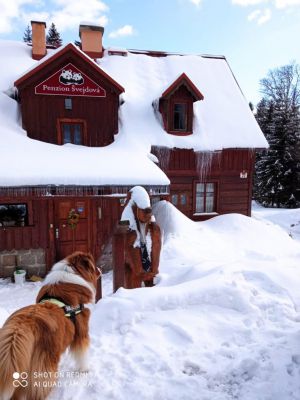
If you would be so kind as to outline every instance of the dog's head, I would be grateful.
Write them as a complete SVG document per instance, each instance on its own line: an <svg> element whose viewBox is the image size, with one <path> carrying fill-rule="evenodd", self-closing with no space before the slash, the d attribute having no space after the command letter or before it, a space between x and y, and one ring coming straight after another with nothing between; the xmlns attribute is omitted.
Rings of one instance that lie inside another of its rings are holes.
<svg viewBox="0 0 300 400"><path fill-rule="evenodd" d="M68 266L72 268L74 272L82 277L86 281L92 284L96 290L97 286L97 281L101 274L100 269L96 267L95 263L94 258L90 253L86 253L77 251L66 257L65 261Z"/></svg>
<svg viewBox="0 0 300 400"><path fill-rule="evenodd" d="M55 264L44 280L44 284L38 296L37 301L45 295L56 296L65 299L71 304L95 302L95 298L97 289L97 281L101 274L100 269L97 268L93 257L90 253L86 253L77 251ZM85 290L72 289L71 291L69 284L77 285L77 286L85 288Z"/></svg>

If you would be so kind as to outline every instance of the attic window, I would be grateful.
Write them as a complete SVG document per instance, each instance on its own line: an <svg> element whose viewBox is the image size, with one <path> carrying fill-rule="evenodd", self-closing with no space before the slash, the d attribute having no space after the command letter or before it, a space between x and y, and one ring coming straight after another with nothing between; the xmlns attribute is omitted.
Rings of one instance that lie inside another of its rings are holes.
<svg viewBox="0 0 300 400"><path fill-rule="evenodd" d="M160 98L159 97L158 109L161 114L165 130L169 133L175 135L189 135L193 133L193 103L204 98L202 94L192 81L188 78L186 74L182 73L162 94Z"/></svg>
<svg viewBox="0 0 300 400"><path fill-rule="evenodd" d="M174 105L173 118L173 129L177 131L186 131L187 129L187 104L183 103L175 103Z"/></svg>

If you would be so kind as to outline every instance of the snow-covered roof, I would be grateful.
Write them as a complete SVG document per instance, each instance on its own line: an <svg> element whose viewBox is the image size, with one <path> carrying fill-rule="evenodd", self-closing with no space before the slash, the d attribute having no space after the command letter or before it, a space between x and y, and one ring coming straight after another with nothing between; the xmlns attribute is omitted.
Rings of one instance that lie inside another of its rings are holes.
<svg viewBox="0 0 300 400"><path fill-rule="evenodd" d="M118 89L120 93L124 92L124 88L117 83L119 82L114 81L111 77L100 68L99 64L92 59L80 49L72 43L68 43L58 48L52 52L48 52L48 54L37 62L37 63L33 65L14 82L15 86L19 87L20 84L27 80L29 76L34 75L38 71L42 69L47 65L51 63L56 59L60 57L65 53L71 50L78 56L82 58L90 65L95 68L97 72L103 76L112 83L112 85Z"/></svg>
<svg viewBox="0 0 300 400"><path fill-rule="evenodd" d="M0 142L2 150L0 160L0 186L12 186L45 184L126 185L142 184L165 185L169 183L168 177L148 158L151 145L185 148L193 148L197 151L206 150L219 150L225 148L265 148L267 143L250 110L246 100L240 90L225 59L186 55L187 56L169 55L165 57L150 57L146 55L129 52L127 57L110 56L106 50L102 59L96 60L101 69L126 90L122 95L124 101L119 111L119 132L115 137L115 143L103 148L91 148L69 145L60 146L39 142L28 138L20 125L20 118L17 103L2 93L13 86L14 82L38 65L43 65L64 48L49 52L47 56L38 62L31 58L31 48L24 43L11 41L0 41L0 51L3 56L3 61L0 65ZM183 137L171 135L165 132L161 120L152 106L162 94L184 72L204 96L204 100L194 102L194 131L192 135Z"/></svg>
<svg viewBox="0 0 300 400"><path fill-rule="evenodd" d="M153 145L183 148L192 148L198 151L220 150L226 148L264 148L269 146L254 117L245 98L240 89L225 58L191 55L169 55L165 57L151 57L144 54L137 54L129 52L127 57L109 56L106 51L103 58L98 60L101 68L126 89L122 96L125 101L121 108L122 134L118 139L137 138ZM165 91L184 72L203 95L205 100L194 102L194 113L193 134L188 136L175 136L167 133L156 113L154 113L152 105Z"/></svg>

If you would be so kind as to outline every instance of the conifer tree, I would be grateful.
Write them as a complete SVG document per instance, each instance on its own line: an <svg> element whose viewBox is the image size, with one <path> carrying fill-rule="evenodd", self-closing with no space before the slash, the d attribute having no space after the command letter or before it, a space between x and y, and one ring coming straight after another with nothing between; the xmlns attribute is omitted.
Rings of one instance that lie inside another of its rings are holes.
<svg viewBox="0 0 300 400"><path fill-rule="evenodd" d="M30 27L29 24L28 24L24 32L23 39L24 42L27 43L31 43L32 41L32 32Z"/></svg>
<svg viewBox="0 0 300 400"><path fill-rule="evenodd" d="M300 143L299 139L300 127L299 110L300 102L299 66L291 64L269 72L268 77L261 81L262 89L264 96L257 107L256 118L269 143L269 149L258 155L256 165L256 170L254 194L257 200L266 206L279 207L296 207L300 205L299 192L299 177L300 165L296 150Z"/></svg>
<svg viewBox="0 0 300 400"><path fill-rule="evenodd" d="M55 24L53 23L52 23L48 31L48 33L46 37L46 41L47 45L50 45L56 48L60 47L62 44L62 40L59 33L56 28Z"/></svg>

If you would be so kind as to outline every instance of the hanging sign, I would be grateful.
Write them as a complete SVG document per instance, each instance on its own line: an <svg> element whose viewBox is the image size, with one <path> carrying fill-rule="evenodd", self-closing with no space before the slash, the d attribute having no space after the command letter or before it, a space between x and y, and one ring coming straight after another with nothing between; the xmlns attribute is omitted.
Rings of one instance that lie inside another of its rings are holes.
<svg viewBox="0 0 300 400"><path fill-rule="evenodd" d="M95 97L106 97L106 91L100 86L74 66L73 64L69 63L51 76L35 87L35 94L52 95L76 96Z"/></svg>

